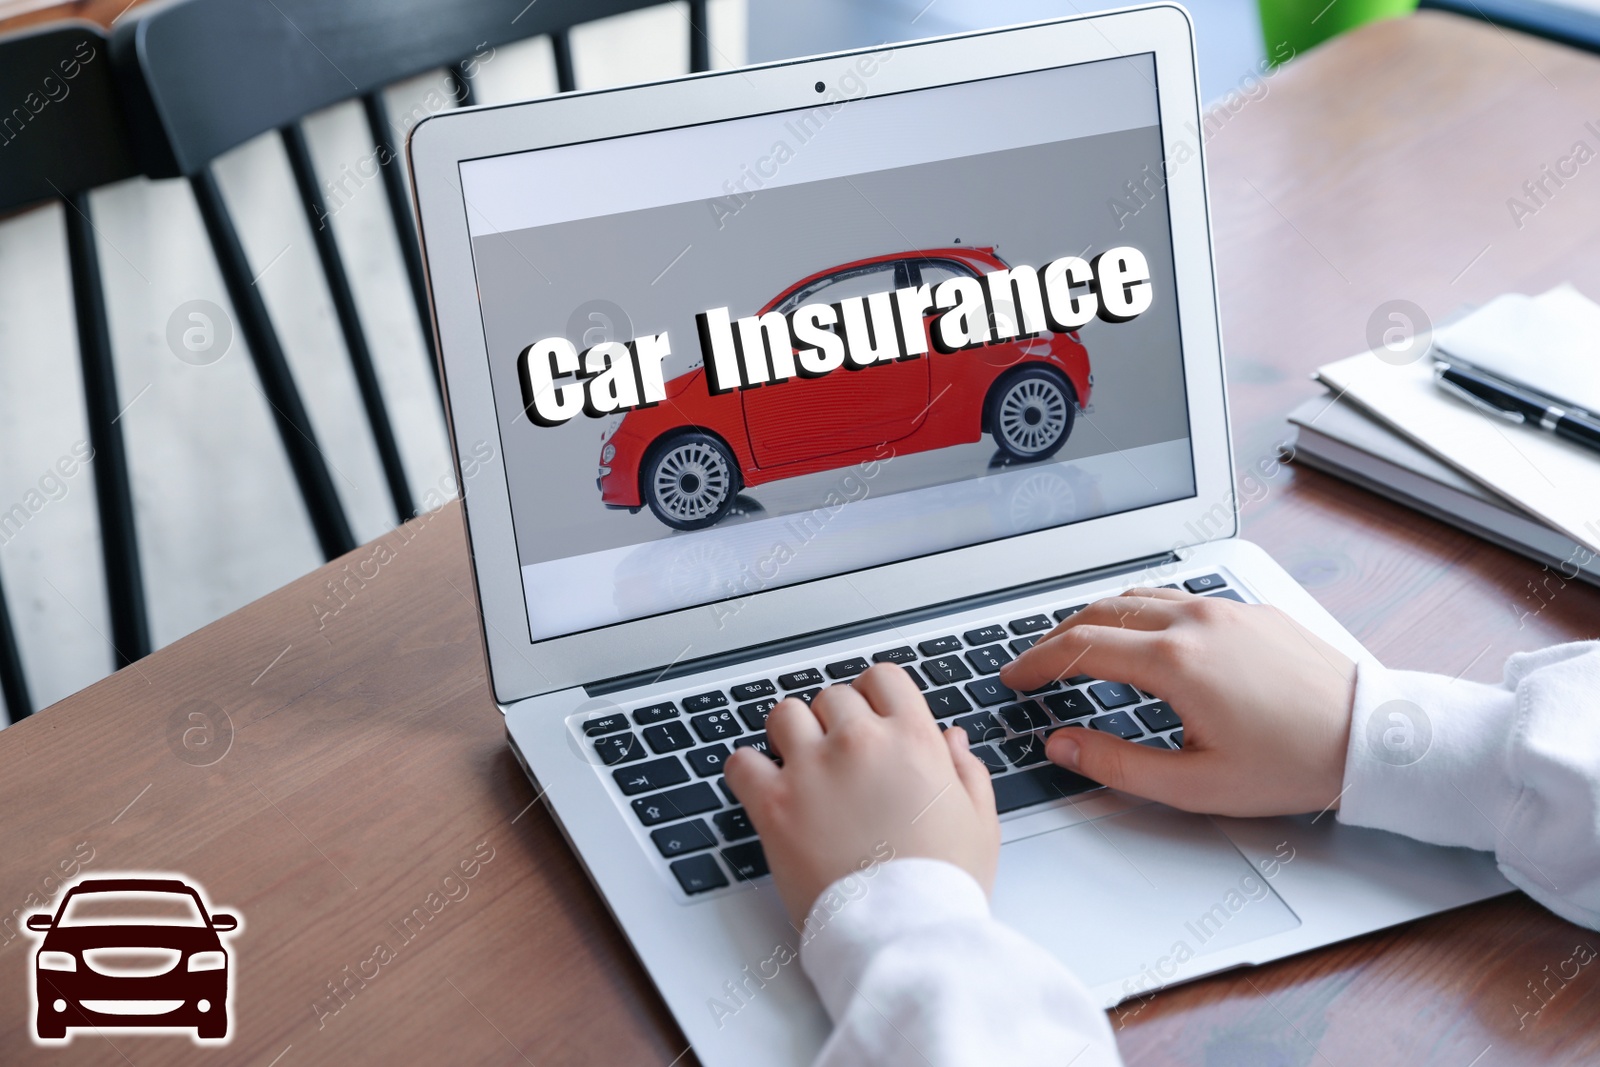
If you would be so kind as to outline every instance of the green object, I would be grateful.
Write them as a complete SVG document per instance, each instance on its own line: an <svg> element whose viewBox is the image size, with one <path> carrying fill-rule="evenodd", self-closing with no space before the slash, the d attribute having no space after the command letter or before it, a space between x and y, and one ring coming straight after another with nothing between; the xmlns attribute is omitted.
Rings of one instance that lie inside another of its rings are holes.
<svg viewBox="0 0 1600 1067"><path fill-rule="evenodd" d="M1345 31L1373 21L1408 15L1416 9L1418 0L1280 0L1258 0L1263 36L1269 62L1275 66Z"/></svg>

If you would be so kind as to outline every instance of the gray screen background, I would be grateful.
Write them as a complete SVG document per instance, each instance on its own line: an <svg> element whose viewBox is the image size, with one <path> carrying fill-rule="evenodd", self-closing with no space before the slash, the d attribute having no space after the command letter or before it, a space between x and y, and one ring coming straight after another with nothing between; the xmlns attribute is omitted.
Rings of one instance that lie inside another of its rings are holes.
<svg viewBox="0 0 1600 1067"><path fill-rule="evenodd" d="M1063 255L1091 255L1123 243L1141 249L1150 264L1154 296L1151 308L1130 323L1108 324L1095 319L1080 331L1093 371L1092 415L1081 418L1056 463L1189 436L1168 217L1164 194L1119 221L1112 200L1139 207L1126 186L1162 172L1160 127L1153 126L1040 145L755 191L737 199L699 201L476 237L473 252L517 545L522 566L677 536L646 509L636 514L603 508L595 482L603 422L582 415L559 427L538 427L523 412L516 362L521 350L534 341L562 334L579 347L668 330L674 354L664 364L668 379L701 362L694 315L710 307L728 306L734 318L752 313L800 278L856 259L954 244L995 246L1002 260L1039 267ZM987 436L978 443L900 458L874 483L875 494L889 494L969 477L995 449ZM825 472L746 490L772 516L820 507L838 479ZM952 137L952 130L930 123L927 137ZM819 149L813 144L796 144L796 153Z"/></svg>

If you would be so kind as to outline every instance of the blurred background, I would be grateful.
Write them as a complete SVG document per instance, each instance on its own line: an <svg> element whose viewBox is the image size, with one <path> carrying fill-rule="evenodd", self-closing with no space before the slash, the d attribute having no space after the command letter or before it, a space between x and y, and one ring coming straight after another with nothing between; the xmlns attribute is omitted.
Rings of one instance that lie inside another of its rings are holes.
<svg viewBox="0 0 1600 1067"><path fill-rule="evenodd" d="M135 177L100 186L89 193L118 406L114 420L125 444L151 649L159 648L313 569L327 556L312 526L189 181ZM14 685L1 724L48 705L108 674L116 664L93 467L82 463L90 437L64 214L75 209L58 199L0 210L0 572L25 699ZM363 395L284 140L270 130L222 153L210 166L239 233L253 286L265 302L356 544L376 538L397 525L396 495L363 410ZM390 422L413 513L436 508L456 491L444 426L399 224L375 162L371 118L357 98L306 115L302 127ZM464 76L477 104L515 101L556 92L563 64L580 90L673 76L688 70L694 20L685 1L589 20L578 2L576 24L559 45L545 34L477 50L460 72L446 67L387 86L381 93L397 143L420 117L461 103ZM700 54L711 69L1082 12L1068 0L707 0ZM1270 64L1366 19L1403 14L1410 0L1192 0L1203 102L1223 106L1267 93ZM0 36L32 32L63 18L86 19L113 30L144 5L0 0ZM14 165L16 129L0 131L0 169ZM599 15L629 5L596 3ZM18 101L5 100L0 125Z"/></svg>

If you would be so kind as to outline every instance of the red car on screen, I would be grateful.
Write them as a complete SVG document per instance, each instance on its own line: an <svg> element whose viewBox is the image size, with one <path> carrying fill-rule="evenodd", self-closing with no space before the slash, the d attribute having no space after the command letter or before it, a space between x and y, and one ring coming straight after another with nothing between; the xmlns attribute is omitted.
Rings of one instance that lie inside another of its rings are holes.
<svg viewBox="0 0 1600 1067"><path fill-rule="evenodd" d="M900 455L975 442L988 432L1005 458L1022 463L1055 455L1071 433L1077 412L1088 405L1091 381L1088 356L1076 333L1046 332L946 354L929 349L928 356L714 395L705 387L703 366L666 382L666 402L627 413L602 443L598 483L605 506L636 511L646 506L664 524L683 531L706 528L724 517L744 488L882 457L885 443ZM975 278L1008 267L991 248L958 246L885 255L851 262L813 274L789 286L759 310L788 312L805 304L826 303L963 276Z"/></svg>

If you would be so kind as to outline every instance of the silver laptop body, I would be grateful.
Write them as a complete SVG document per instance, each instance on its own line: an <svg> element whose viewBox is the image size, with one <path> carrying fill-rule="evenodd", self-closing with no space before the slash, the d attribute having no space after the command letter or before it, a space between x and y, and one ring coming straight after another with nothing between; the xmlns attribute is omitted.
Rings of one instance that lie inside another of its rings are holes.
<svg viewBox="0 0 1600 1067"><path fill-rule="evenodd" d="M1238 538L1190 23L1180 6L1154 6L436 116L417 126L409 145L490 675L514 751L704 1064L808 1063L830 1026L793 954L800 946L718 766L732 746L758 743L771 701L848 678L875 657L910 666L942 723L965 729L990 753L1007 810L994 911L1065 961L1107 1006L1128 1017L1154 989L1237 966L1264 962L1508 891L1488 856L1340 826L1332 815L1253 820L1198 817L1079 783L1039 762L1030 740L1071 721L1170 746L1182 731L1154 695L1080 678L1038 694L996 693L992 667L1082 604L1135 585L1173 585L1276 605L1354 658L1368 653L1262 550ZM1277 476L1270 460L1248 472L1254 486Z"/></svg>

